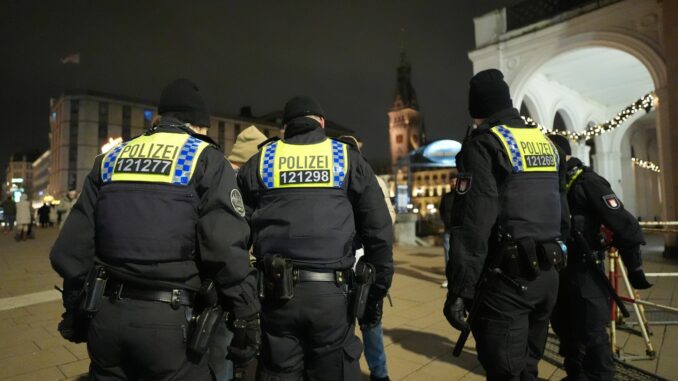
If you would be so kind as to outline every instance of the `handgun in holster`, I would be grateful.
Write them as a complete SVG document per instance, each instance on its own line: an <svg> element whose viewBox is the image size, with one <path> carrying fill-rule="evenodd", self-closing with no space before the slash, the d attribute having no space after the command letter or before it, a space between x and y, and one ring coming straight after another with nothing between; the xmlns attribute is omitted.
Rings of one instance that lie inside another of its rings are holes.
<svg viewBox="0 0 678 381"><path fill-rule="evenodd" d="M371 286L375 283L376 277L375 267L371 264L363 261L358 261L354 270L353 301L352 315L356 318L361 320L364 315Z"/></svg>
<svg viewBox="0 0 678 381"><path fill-rule="evenodd" d="M263 268L264 272L263 283L263 287L265 299L283 301L291 300L294 296L294 267L291 261L278 255L266 255L263 260Z"/></svg>
<svg viewBox="0 0 678 381"><path fill-rule="evenodd" d="M500 250L501 251L500 258L502 258L498 264L489 267L500 267L503 273L510 278L517 278L521 272L521 261L522 259L516 242L511 239L504 238L501 243Z"/></svg>
<svg viewBox="0 0 678 381"><path fill-rule="evenodd" d="M97 265L92 268L87 277L85 284L85 297L83 301L82 308L83 311L89 314L93 314L97 312L101 303L104 293L109 275L105 267Z"/></svg>
<svg viewBox="0 0 678 381"><path fill-rule="evenodd" d="M195 354L202 355L206 353L209 348L213 336L218 325L224 323L223 316L223 310L220 304L216 287L212 280L207 280L201 285L195 307L200 311L192 320L192 327L188 343L188 349Z"/></svg>

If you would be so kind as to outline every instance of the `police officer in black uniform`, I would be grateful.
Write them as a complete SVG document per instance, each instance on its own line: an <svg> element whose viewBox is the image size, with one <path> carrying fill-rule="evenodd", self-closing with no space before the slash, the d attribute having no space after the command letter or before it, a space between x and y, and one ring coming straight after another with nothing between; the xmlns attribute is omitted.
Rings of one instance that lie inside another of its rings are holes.
<svg viewBox="0 0 678 381"><path fill-rule="evenodd" d="M561 342L561 354L565 357L564 367L567 373L567 380L613 380L614 366L607 328L610 321L610 295L605 285L603 260L608 246L601 233L601 224L613 232L613 240L611 244L618 248L623 262L628 270L628 279L635 289L646 289L651 287L643 272L639 245L645 244L642 231L636 218L626 210L605 179L597 174L575 157L571 157L571 149L568 139L560 135L555 135L550 138L565 153L567 160L567 196L572 217L572 233L567 242L569 252L567 268L561 272L559 296L552 318L552 325ZM592 268L592 260L600 260L599 269ZM573 237L580 233L586 243L579 242ZM593 254L593 259L587 253Z"/></svg>
<svg viewBox="0 0 678 381"><path fill-rule="evenodd" d="M369 291L366 310L360 324L376 324L381 318L383 299L390 286L393 272L392 255L392 228L389 213L375 175L356 148L345 142L327 138L324 128L324 112L313 98L301 96L290 99L285 106L283 120L284 138L267 140L259 153L249 160L238 172L238 182L247 206L253 210L250 219L254 254L263 273L262 331L263 337L258 372L260 380L358 380L360 376L358 360L363 347L354 333L354 318L351 312L349 289L352 283L350 270L354 262L353 240L356 233L365 248L364 261L376 268L376 281Z"/></svg>
<svg viewBox="0 0 678 381"><path fill-rule="evenodd" d="M159 105L160 118L151 129L97 157L92 170L85 180L82 193L66 222L50 254L53 267L64 278L63 297L65 312L58 329L66 339L76 342L87 341L91 360L90 380L213 380L208 362L209 356L189 345L202 329L204 321L193 317L215 316L216 325L224 321L221 314L206 315L206 311L217 311L220 304L228 313L235 333L229 356L237 363L245 363L257 355L259 339L258 314L260 307L256 294L256 271L249 264L247 245L249 234L242 197L236 185L235 173L216 146L204 134L209 123L209 115L196 86L185 78L173 82L163 90Z"/></svg>
<svg viewBox="0 0 678 381"><path fill-rule="evenodd" d="M478 357L486 372L488 380L537 380L537 363L543 355L550 315L556 299L558 276L555 266L562 257L561 245L557 241L567 226L567 207L561 185L564 169L556 149L539 129L526 125L512 104L508 87L500 71L491 69L477 73L470 81L469 110L476 126L464 143L457 159L459 172L453 209L450 245L450 259L447 266L448 292L444 313L451 325L459 330L467 328L464 308L480 302L471 328L476 341ZM476 291L483 287L481 279L495 280L483 300L475 299Z"/></svg>

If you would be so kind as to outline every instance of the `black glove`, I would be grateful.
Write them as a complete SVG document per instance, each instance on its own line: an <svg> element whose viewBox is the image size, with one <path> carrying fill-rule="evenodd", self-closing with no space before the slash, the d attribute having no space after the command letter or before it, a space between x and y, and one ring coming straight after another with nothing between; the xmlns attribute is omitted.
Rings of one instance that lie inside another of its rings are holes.
<svg viewBox="0 0 678 381"><path fill-rule="evenodd" d="M362 318L359 322L360 327L367 328L371 328L377 325L381 322L383 314L383 298L372 300L368 300L366 305L364 314Z"/></svg>
<svg viewBox="0 0 678 381"><path fill-rule="evenodd" d="M62 315L62 319L59 323L57 328L63 338L74 343L79 343L86 342L87 338L90 319L86 315L84 312L77 310L76 311L70 310L66 310Z"/></svg>
<svg viewBox="0 0 678 381"><path fill-rule="evenodd" d="M90 319L85 312L81 310L81 304L84 298L83 283L80 279L73 278L71 279L64 279L62 295L63 304L65 311L62 315L62 319L59 323L57 328L63 338L69 341L76 343L86 342Z"/></svg>
<svg viewBox="0 0 678 381"><path fill-rule="evenodd" d="M628 275L629 281L634 289L640 290L649 289L653 285L647 281L644 271L641 269L637 269L629 272Z"/></svg>
<svg viewBox="0 0 678 381"><path fill-rule="evenodd" d="M234 336L230 344L227 349L228 353L227 358L233 361L236 366L240 367L245 365L251 361L257 356L261 343L261 329L258 314L251 317L243 319L236 319L229 324Z"/></svg>
<svg viewBox="0 0 678 381"><path fill-rule="evenodd" d="M463 299L455 295L448 294L444 307L443 311L446 318L452 327L460 331L468 329L468 325L465 320L466 312Z"/></svg>

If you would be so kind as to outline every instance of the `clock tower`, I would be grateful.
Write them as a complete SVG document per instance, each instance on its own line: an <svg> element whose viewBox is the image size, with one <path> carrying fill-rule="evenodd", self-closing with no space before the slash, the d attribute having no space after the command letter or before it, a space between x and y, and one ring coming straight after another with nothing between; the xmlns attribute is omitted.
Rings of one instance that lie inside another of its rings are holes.
<svg viewBox="0 0 678 381"><path fill-rule="evenodd" d="M415 91L411 82L411 67L407 59L405 51L402 51L400 64L397 69L397 84L392 105L388 113L389 121L389 142L390 149L391 165L394 166L398 160L404 157L411 151L419 147L423 142L422 125L421 114L419 110Z"/></svg>

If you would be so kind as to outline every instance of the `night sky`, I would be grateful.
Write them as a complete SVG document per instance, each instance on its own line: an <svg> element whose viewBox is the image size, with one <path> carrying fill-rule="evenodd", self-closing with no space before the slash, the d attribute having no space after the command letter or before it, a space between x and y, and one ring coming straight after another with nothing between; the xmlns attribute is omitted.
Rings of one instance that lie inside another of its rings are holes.
<svg viewBox="0 0 678 381"><path fill-rule="evenodd" d="M473 17L516 1L499 0L381 1L158 1L66 1L2 0L0 4L0 74L0 106L3 134L0 140L0 178L4 172L10 153L48 149L49 98L58 96L64 88L83 88L156 101L163 85L178 77L187 77L197 82L211 111L236 115L242 105L251 105L255 116L282 108L287 98L299 94L312 95L320 101L329 118L354 130L366 142L365 155L377 163L387 159L387 112L393 97L401 47L405 46L412 68L413 80L429 139L448 138L461 139L468 123L466 95L472 68L466 53L474 47ZM81 65L62 65L59 59L73 53L80 53Z"/></svg>

